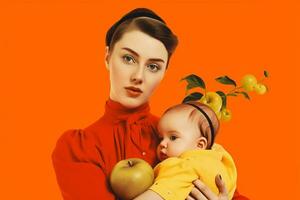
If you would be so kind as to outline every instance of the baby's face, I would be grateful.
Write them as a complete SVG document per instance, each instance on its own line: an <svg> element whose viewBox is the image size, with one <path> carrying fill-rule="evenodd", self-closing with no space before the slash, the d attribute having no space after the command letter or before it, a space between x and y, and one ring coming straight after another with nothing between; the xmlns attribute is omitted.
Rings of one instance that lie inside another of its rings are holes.
<svg viewBox="0 0 300 200"><path fill-rule="evenodd" d="M186 109L178 111L170 111L163 115L160 120L158 124L158 130L161 137L161 141L157 148L157 152L159 160L163 160L169 157L178 157L184 152L188 150L198 149L198 140L200 136L199 129L197 126L197 123L190 121L189 116L190 111L187 107Z"/></svg>

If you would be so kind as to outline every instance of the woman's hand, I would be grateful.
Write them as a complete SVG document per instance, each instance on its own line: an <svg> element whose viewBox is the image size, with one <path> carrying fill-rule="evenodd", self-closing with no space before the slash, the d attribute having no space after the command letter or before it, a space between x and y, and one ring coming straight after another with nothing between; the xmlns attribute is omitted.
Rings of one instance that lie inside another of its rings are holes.
<svg viewBox="0 0 300 200"><path fill-rule="evenodd" d="M215 181L217 186L219 190L219 194L218 196L214 193L202 182L199 179L194 181L193 183L195 186L190 193L186 200L228 200L228 193L224 183L220 175L218 175L215 177Z"/></svg>

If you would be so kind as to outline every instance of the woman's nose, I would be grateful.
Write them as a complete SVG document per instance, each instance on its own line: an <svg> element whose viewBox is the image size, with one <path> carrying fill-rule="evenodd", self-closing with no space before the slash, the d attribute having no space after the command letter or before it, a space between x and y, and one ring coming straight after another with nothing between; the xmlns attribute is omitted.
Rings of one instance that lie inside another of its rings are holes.
<svg viewBox="0 0 300 200"><path fill-rule="evenodd" d="M131 77L131 82L133 82L135 84L142 84L144 81L144 71L143 67L139 66L134 72Z"/></svg>

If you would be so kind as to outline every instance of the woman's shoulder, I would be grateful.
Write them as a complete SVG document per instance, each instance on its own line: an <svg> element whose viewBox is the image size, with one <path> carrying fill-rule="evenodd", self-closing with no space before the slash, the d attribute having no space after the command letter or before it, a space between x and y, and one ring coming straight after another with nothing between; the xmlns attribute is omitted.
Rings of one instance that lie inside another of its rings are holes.
<svg viewBox="0 0 300 200"><path fill-rule="evenodd" d="M58 140L57 140L56 144L52 153L52 160L55 167L61 164L66 165L71 164L75 162L86 162L95 163L100 166L103 166L103 161L99 155L101 148L97 142L92 136L91 134L82 129L68 129L62 133Z"/></svg>
<svg viewBox="0 0 300 200"><path fill-rule="evenodd" d="M90 140L94 138L94 134L97 132L98 134L105 129L108 129L109 126L105 123L104 124L102 118L101 118L96 121L90 124L84 128L74 128L65 130L60 136L58 140L58 142L69 142L77 140Z"/></svg>
<svg viewBox="0 0 300 200"><path fill-rule="evenodd" d="M57 143L66 142L73 140L77 138L79 138L84 137L85 131L82 129L68 129L64 131L59 137L57 141Z"/></svg>
<svg viewBox="0 0 300 200"><path fill-rule="evenodd" d="M65 131L64 131L59 137L56 143L55 150L56 151L65 151L78 148L84 144L85 145L92 142L88 139L86 132L82 129L69 129Z"/></svg>
<svg viewBox="0 0 300 200"><path fill-rule="evenodd" d="M99 142L94 136L92 132L87 131L83 129L69 129L65 131L59 136L59 137L54 148L52 155L53 158L61 158L65 160L69 159L74 160L79 160L92 159L89 157L96 157L93 155L96 155L101 146Z"/></svg>
<svg viewBox="0 0 300 200"><path fill-rule="evenodd" d="M89 146L90 145L95 145L95 144L100 142L101 138L105 138L106 137L101 137L103 134L108 135L108 133L112 131L112 126L105 118L101 117L100 118L83 128L72 129L68 129L62 132L57 141L57 145L77 146L80 145L84 144Z"/></svg>
<svg viewBox="0 0 300 200"><path fill-rule="evenodd" d="M86 128L72 129L68 129L63 132L59 137L56 144L56 148L62 147L67 148L76 148L83 145L86 147L91 146L102 146L102 144L107 142L105 141L110 139L111 134L113 131L113 124L108 120L104 117L100 117L99 119L85 127ZM148 119L152 125L156 126L159 120L159 117L149 113L148 118Z"/></svg>

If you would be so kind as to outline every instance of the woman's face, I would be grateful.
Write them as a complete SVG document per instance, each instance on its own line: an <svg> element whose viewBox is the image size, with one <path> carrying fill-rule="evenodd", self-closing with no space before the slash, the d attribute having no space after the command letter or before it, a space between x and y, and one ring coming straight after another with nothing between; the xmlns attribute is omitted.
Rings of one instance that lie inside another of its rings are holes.
<svg viewBox="0 0 300 200"><path fill-rule="evenodd" d="M139 106L148 101L152 94L163 78L164 76L168 59L168 53L162 42L138 30L131 30L131 31L124 33L121 39L115 43L112 51L107 48L106 55L106 66L109 71L110 77L110 98L115 101L129 108L134 108Z"/></svg>

